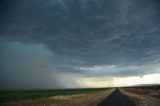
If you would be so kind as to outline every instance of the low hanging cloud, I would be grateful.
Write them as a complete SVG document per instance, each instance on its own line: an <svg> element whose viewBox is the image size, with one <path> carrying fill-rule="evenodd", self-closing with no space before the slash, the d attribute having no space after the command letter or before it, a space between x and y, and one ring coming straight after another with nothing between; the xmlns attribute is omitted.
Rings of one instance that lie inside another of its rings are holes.
<svg viewBox="0 0 160 106"><path fill-rule="evenodd" d="M1 61L0 60L1 65L0 70L1 68L0 75L0 84L3 89L28 89L35 88L33 89L42 88L40 89L49 88L55 88L74 87L79 87L73 79L72 81L72 76L67 74L66 73L64 77L62 74L64 73L60 73L58 72L61 71L56 69L56 64L53 63L57 61L52 62L53 60L51 59L55 59L58 57L54 58L54 57L53 53L45 48L45 46L37 44L38 45L31 45L33 44L27 45L29 44L23 44L19 42L11 42L13 43L8 42L3 45L3 52L0 53ZM64 80L68 83L63 82Z"/></svg>
<svg viewBox="0 0 160 106"><path fill-rule="evenodd" d="M159 64L154 64L149 65L130 65L124 66L126 65L103 65L99 66L83 67L74 67L76 71L77 70L78 70L85 73L84 75L86 75L86 77L95 77L99 78L106 77L122 77L137 76L142 76L146 74L159 73L160 73L160 69Z"/></svg>
<svg viewBox="0 0 160 106"><path fill-rule="evenodd" d="M18 64L22 64L21 67L25 68L24 73L29 76L38 75L36 79L43 82L40 86L43 86L44 82L49 87L53 85L52 87L65 87L67 86L65 79L58 78L65 73L66 77L70 77L69 81L70 85L77 87L78 86L76 78L88 77L113 76L126 76L139 75L154 73L159 73L158 68L160 60L160 29L160 2L157 0L116 0L47 0L17 0L13 1L5 0L1 0L0 3L0 50L2 51L0 54L1 60L0 67L1 79L4 78L0 85L9 84L10 82L8 78L11 74L17 76L22 70ZM41 79L41 75L46 78ZM26 64L26 60L29 62Z"/></svg>

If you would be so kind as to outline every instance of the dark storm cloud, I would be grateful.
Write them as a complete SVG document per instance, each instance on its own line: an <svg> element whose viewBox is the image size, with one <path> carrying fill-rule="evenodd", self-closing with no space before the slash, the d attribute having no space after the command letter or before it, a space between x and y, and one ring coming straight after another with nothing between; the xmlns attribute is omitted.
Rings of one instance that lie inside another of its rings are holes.
<svg viewBox="0 0 160 106"><path fill-rule="evenodd" d="M160 4L159 0L17 0L13 1L5 0L0 1L0 15L0 38L1 43L8 41L11 42L20 41L18 42L29 44L41 44L47 47L55 55L52 62L58 70L63 73L74 73L86 75L93 75L92 72L86 70L92 70L96 67L107 68L103 66L110 66L115 65L116 67L107 70L114 70L109 72L99 72L100 76L105 74L115 76L122 75L136 75L140 73L144 74L148 72L143 66L150 64L159 64L160 42ZM45 68L49 67L45 62L41 67ZM122 71L116 70L121 67ZM134 65L138 68L133 68ZM131 68L124 68L128 66ZM4 49L2 46L2 50ZM98 73L97 71L95 75Z"/></svg>
<svg viewBox="0 0 160 106"><path fill-rule="evenodd" d="M0 54L0 59L1 57L0 64L1 62L0 69L0 82L1 88L10 89L15 89L19 88L20 89L39 88L63 88L69 86L76 87L77 85L74 81L70 80L73 78L71 77L69 77L69 79L67 74L64 74L66 75L62 77L62 73L63 75L62 71L61 74L57 73L61 70L57 70L56 66L59 62L55 61L57 60L53 54L42 45L37 44L35 45L30 44L30 45L25 44L21 44L20 42L6 42L1 45L0 48L2 51ZM67 81L67 84L63 82L63 80ZM52 59L54 59L54 62L52 62Z"/></svg>
<svg viewBox="0 0 160 106"><path fill-rule="evenodd" d="M8 38L12 40L18 40L24 42L31 42L42 43L48 46L52 50L56 53L72 57L81 59L85 61L90 61L101 64L105 63L110 64L119 64L119 61L127 62L136 59L143 58L150 55L146 53L153 51L158 52L159 50L159 27L160 29L159 18L160 18L159 11L160 6L158 2L154 0L152 1L144 0L138 1L126 0L122 1L114 0L115 1L107 0L102 1L92 0L73 1L71 0L59 0L35 1L30 1L18 0L17 2L11 3L15 5L13 6L6 1L7 6L12 6L10 12L6 13L1 16L3 21L1 25L2 29L1 36Z"/></svg>

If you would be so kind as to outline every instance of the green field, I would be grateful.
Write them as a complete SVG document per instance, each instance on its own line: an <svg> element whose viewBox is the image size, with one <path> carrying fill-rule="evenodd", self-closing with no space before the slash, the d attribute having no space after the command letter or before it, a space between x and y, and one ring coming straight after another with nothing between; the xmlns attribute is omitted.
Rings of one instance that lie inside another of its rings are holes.
<svg viewBox="0 0 160 106"><path fill-rule="evenodd" d="M50 96L66 95L80 94L87 93L96 92L108 89L106 88L89 88L85 89L63 89L47 90L20 90L4 91L0 91L0 104L7 102L21 100L32 99L43 98L52 97Z"/></svg>

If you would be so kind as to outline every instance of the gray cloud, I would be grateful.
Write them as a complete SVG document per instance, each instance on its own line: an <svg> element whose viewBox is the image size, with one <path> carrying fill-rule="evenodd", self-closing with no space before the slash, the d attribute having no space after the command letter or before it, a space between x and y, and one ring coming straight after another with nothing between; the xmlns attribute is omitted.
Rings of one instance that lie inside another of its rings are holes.
<svg viewBox="0 0 160 106"><path fill-rule="evenodd" d="M59 69L58 71L55 65L59 63L56 61L52 62L53 60L51 59L55 59L58 58L54 56L51 51L47 50L44 46L39 44L33 45L23 44L19 42L6 42L8 43L4 43L3 47L0 47L1 50L3 50L0 54L0 59L1 57L0 64L1 62L0 69L0 84L3 89L15 89L20 88L18 89L43 88L62 88L70 86L71 87L78 87L78 86L73 79L72 81L72 77L73 76L69 77L71 75L66 74L66 75L62 77L62 71L60 74ZM68 81L67 85L64 81L62 80Z"/></svg>
<svg viewBox="0 0 160 106"><path fill-rule="evenodd" d="M159 64L160 40L160 19L160 10L160 4L158 0L121 0L123 1L115 0L46 0L17 0L13 1L5 0L0 1L0 14L1 12L0 21L0 44L2 45L6 42L19 42L24 43L28 45L35 45L39 44L45 46L47 50L51 51L51 54L54 55L48 63L42 63L40 69L34 69L39 70L51 68L54 66L53 72L58 73L65 74L69 73L70 74L74 73L74 74L82 76L86 76L93 75L92 71L87 71L87 70L96 66L110 66L114 65L119 67L120 65L123 71L118 72L118 69L110 69L115 71L112 71L110 73L106 72L102 75L120 76L129 75L134 75L150 73L150 70L146 70L143 66L149 67L150 65ZM0 53L1 57L6 57L9 51L5 51L5 47L1 46L1 50L5 53ZM9 64L4 62L7 58L3 58L0 66ZM132 67L133 65L138 67L134 69L130 68L126 68L127 66ZM75 68L79 68L83 66L83 69L76 70ZM104 72L99 72L94 73L100 75ZM29 55L23 52L27 56L31 57L34 55ZM42 54L41 58L42 57L49 54ZM8 58L8 61L12 61L13 59ZM56 77L54 82L58 81ZM34 60L39 61L38 58ZM5 70L1 68L2 72ZM32 68L29 70L33 70ZM132 70L134 71L127 71Z"/></svg>

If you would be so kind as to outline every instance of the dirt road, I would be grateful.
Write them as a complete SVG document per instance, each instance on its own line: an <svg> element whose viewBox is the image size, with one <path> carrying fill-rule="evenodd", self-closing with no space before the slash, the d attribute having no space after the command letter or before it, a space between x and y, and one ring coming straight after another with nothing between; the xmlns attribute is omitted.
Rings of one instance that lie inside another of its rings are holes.
<svg viewBox="0 0 160 106"><path fill-rule="evenodd" d="M106 99L99 104L97 105L100 106L136 106L136 104L126 96L122 94L119 90L120 89L117 89L107 97L106 98Z"/></svg>

